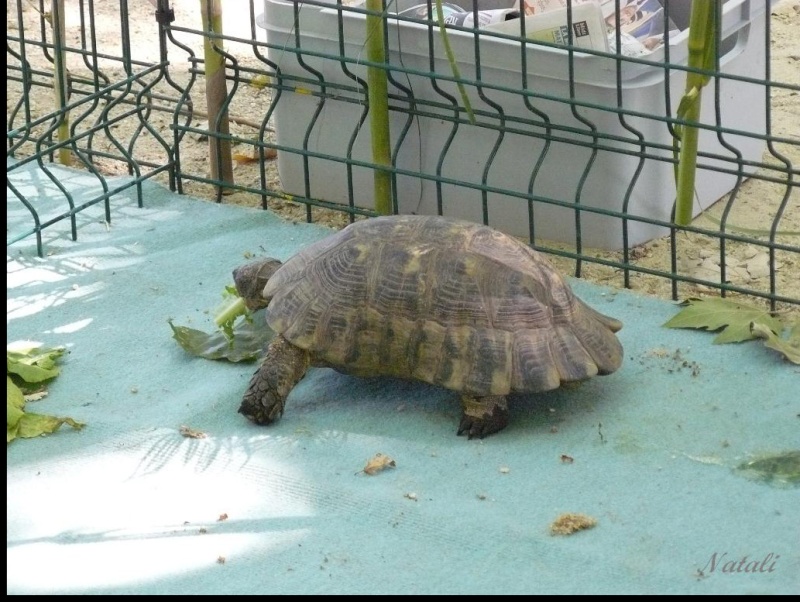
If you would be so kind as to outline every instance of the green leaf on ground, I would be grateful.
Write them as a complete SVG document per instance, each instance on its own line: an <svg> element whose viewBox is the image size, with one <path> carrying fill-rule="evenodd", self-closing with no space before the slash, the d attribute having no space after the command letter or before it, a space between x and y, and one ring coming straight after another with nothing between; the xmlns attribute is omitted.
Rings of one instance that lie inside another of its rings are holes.
<svg viewBox="0 0 800 602"><path fill-rule="evenodd" d="M68 417L59 417L34 413L25 413L19 421L18 425L17 436L23 438L31 438L40 436L46 434L50 434L58 430L62 424L66 424L78 430L83 428L85 424L74 420Z"/></svg>
<svg viewBox="0 0 800 602"><path fill-rule="evenodd" d="M23 393L13 382L9 376L7 376L7 443L15 438L19 429L19 422L24 414L23 410L25 403Z"/></svg>
<svg viewBox="0 0 800 602"><path fill-rule="evenodd" d="M60 370L56 363L65 352L65 348L48 348L35 343L26 342L7 345L7 444L19 437L30 438L52 433L59 429L62 424L67 424L78 430L85 425L68 417L61 417L25 412L26 400L25 390L36 388L38 392L30 398L44 397L44 392L41 387L42 382L53 378L59 374Z"/></svg>
<svg viewBox="0 0 800 602"><path fill-rule="evenodd" d="M800 486L800 450L791 450L786 452L762 457L742 463L737 467L738 471L743 471L760 480L768 482L774 481L791 485Z"/></svg>
<svg viewBox="0 0 800 602"><path fill-rule="evenodd" d="M753 336L763 339L765 346L779 352L789 361L795 364L800 364L800 320L789 331L788 338L782 338L769 328L760 323L752 322L751 329Z"/></svg>
<svg viewBox="0 0 800 602"><path fill-rule="evenodd" d="M783 326L780 320L772 315L766 310L722 298L704 299L697 299L693 298L686 301L682 310L663 325L670 328L682 328L705 329L711 331L721 331L714 339L713 344L733 343L752 339L758 336L751 331L751 324L757 324L777 335L782 332Z"/></svg>
<svg viewBox="0 0 800 602"><path fill-rule="evenodd" d="M7 350L7 372L16 375L26 383L33 384L48 380L58 375L60 370L56 365L57 360L65 353L65 348L46 348L37 343L25 342L12 344Z"/></svg>
<svg viewBox="0 0 800 602"><path fill-rule="evenodd" d="M266 323L265 311L254 312L249 319L239 319L232 330L232 336L227 335L225 331L220 329L209 333L183 326L176 326L170 319L169 324L173 332L173 336L182 348L191 355L213 360L227 360L232 362L253 361L259 358L274 334Z"/></svg>

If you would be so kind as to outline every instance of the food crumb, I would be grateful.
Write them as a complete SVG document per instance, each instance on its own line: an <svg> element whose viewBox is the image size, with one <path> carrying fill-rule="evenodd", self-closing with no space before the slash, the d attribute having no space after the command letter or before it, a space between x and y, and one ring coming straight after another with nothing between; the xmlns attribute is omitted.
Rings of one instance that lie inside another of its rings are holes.
<svg viewBox="0 0 800 602"><path fill-rule="evenodd" d="M396 462L390 457L381 453L378 453L370 459L362 470L362 472L368 475L375 475L388 468L396 468Z"/></svg>
<svg viewBox="0 0 800 602"><path fill-rule="evenodd" d="M207 437L206 433L189 427L185 425L180 425L179 432L183 437L195 439L203 439Z"/></svg>
<svg viewBox="0 0 800 602"><path fill-rule="evenodd" d="M551 524L550 529L552 535L570 535L578 531L592 528L597 525L597 520L585 514L573 513L566 513L561 515Z"/></svg>

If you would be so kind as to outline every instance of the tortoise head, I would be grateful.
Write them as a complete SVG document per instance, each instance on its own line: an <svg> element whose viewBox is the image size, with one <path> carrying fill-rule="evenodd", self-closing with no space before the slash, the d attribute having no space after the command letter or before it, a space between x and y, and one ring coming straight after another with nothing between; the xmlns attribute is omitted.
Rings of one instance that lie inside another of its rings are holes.
<svg viewBox="0 0 800 602"><path fill-rule="evenodd" d="M253 311L267 306L269 301L263 295L263 291L269 279L282 265L281 261L271 258L264 258L236 268L233 272L234 283L237 291L249 309Z"/></svg>

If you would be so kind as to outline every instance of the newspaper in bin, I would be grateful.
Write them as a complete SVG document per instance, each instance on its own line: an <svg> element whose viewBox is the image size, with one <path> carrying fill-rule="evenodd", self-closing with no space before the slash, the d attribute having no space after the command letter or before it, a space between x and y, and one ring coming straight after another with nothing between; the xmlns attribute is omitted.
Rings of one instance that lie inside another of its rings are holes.
<svg viewBox="0 0 800 602"><path fill-rule="evenodd" d="M474 19L475 13L471 11L466 11L461 7L456 5L443 3L442 8L445 25L454 25L464 27L476 27ZM500 23L510 19L518 19L520 15L519 10L512 8L505 9L483 10L477 12L478 20L477 27L481 28L496 23ZM403 16L424 19L435 19L435 5L432 4L434 14L429 17L427 4L421 4L397 13Z"/></svg>
<svg viewBox="0 0 800 602"><path fill-rule="evenodd" d="M505 22L511 20L518 20L520 16L519 11L514 9L497 9L493 10L478 11L478 22L477 27L482 28L493 24ZM454 13L446 16L444 20L446 25L455 25L465 27L474 27L474 12L462 12L460 13Z"/></svg>
<svg viewBox="0 0 800 602"><path fill-rule="evenodd" d="M620 54L636 57L646 55L663 45L664 40L678 33L680 29L671 18L665 23L663 3L668 0L619 0L619 14L616 0L522 0L507 0L508 9L478 10L478 27L488 31L495 31L511 35L521 35L519 7L521 3L524 11L526 35L529 39L540 40L558 44L568 44L570 39L567 23L567 6L571 1L573 26L571 40L574 47L616 52L617 27L621 42ZM452 3L441 3L445 24L467 27L474 26L474 13ZM398 14L408 17L435 20L435 4L423 3L407 9ZM691 0L672 0L670 16L681 15L679 21L687 19ZM433 7L434 13L429 16L428 12L429 6Z"/></svg>
<svg viewBox="0 0 800 602"><path fill-rule="evenodd" d="M576 47L604 51L608 51L608 40L605 23L600 6L597 2L589 2L572 6L572 37L567 25L567 8L559 8L540 13L538 12L525 16L525 35L529 39L559 44L571 44ZM487 26L485 30L514 35L521 35L521 29L520 20L509 20Z"/></svg>
<svg viewBox="0 0 800 602"><path fill-rule="evenodd" d="M616 29L620 29L621 53L627 56L640 56L648 54L663 45L665 37L669 38L688 26L688 17L692 0L620 0L618 6L616 0L571 0L574 11L584 4L599 4L605 26L610 50L616 53ZM565 9L569 0L522 0L523 11L526 16L541 15L554 11ZM670 19L664 20L664 4L670 1ZM520 0L509 0L508 6L520 7ZM597 45L596 49L603 50ZM684 24L679 26L676 22Z"/></svg>
<svg viewBox="0 0 800 602"><path fill-rule="evenodd" d="M436 20L436 5L433 1L430 6L433 12L433 13L429 15L429 4L420 4L401 11L396 14L406 17L423 20L427 19ZM441 4L442 12L445 18L445 20L449 14L464 12L463 8L457 5L442 2Z"/></svg>

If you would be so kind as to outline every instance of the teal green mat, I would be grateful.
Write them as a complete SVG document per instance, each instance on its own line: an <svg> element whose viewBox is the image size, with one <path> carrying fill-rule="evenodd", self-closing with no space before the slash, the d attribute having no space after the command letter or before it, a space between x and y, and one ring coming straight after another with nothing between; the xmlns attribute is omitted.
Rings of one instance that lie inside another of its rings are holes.
<svg viewBox="0 0 800 602"><path fill-rule="evenodd" d="M7 593L47 594L529 593L534 594L645 593L700 594L785 594L800 591L800 489L746 477L734 467L756 456L800 448L800 371L757 343L713 347L710 334L661 328L676 311L673 304L575 281L575 291L596 308L624 321L625 364L618 373L545 395L513 397L509 428L480 442L455 436L460 410L457 395L433 387L389 380L362 380L315 368L291 394L283 419L269 428L252 425L235 411L255 366L188 358L171 337L168 320L206 330L232 269L249 254L286 257L329 232L320 226L288 223L268 212L212 204L177 196L154 184L146 184L144 210L125 193L113 198L113 223L105 225L100 207L78 214L79 240L72 243L65 221L44 231L47 258L37 259L32 237L7 248L7 340L30 339L69 348L61 373L35 411L72 417L88 424L80 433L67 428L45 438L14 441L7 449ZM17 169L8 174L18 187L34 190L42 212L59 211L57 192L33 169ZM567 537L550 535L550 523L567 511L595 517L596 527ZM64 183L81 199L98 193L91 177L58 169ZM8 195L8 237L31 226L29 215ZM360 471L377 452L391 456L397 466L371 477ZM206 439L183 438L181 425L207 432Z"/></svg>

